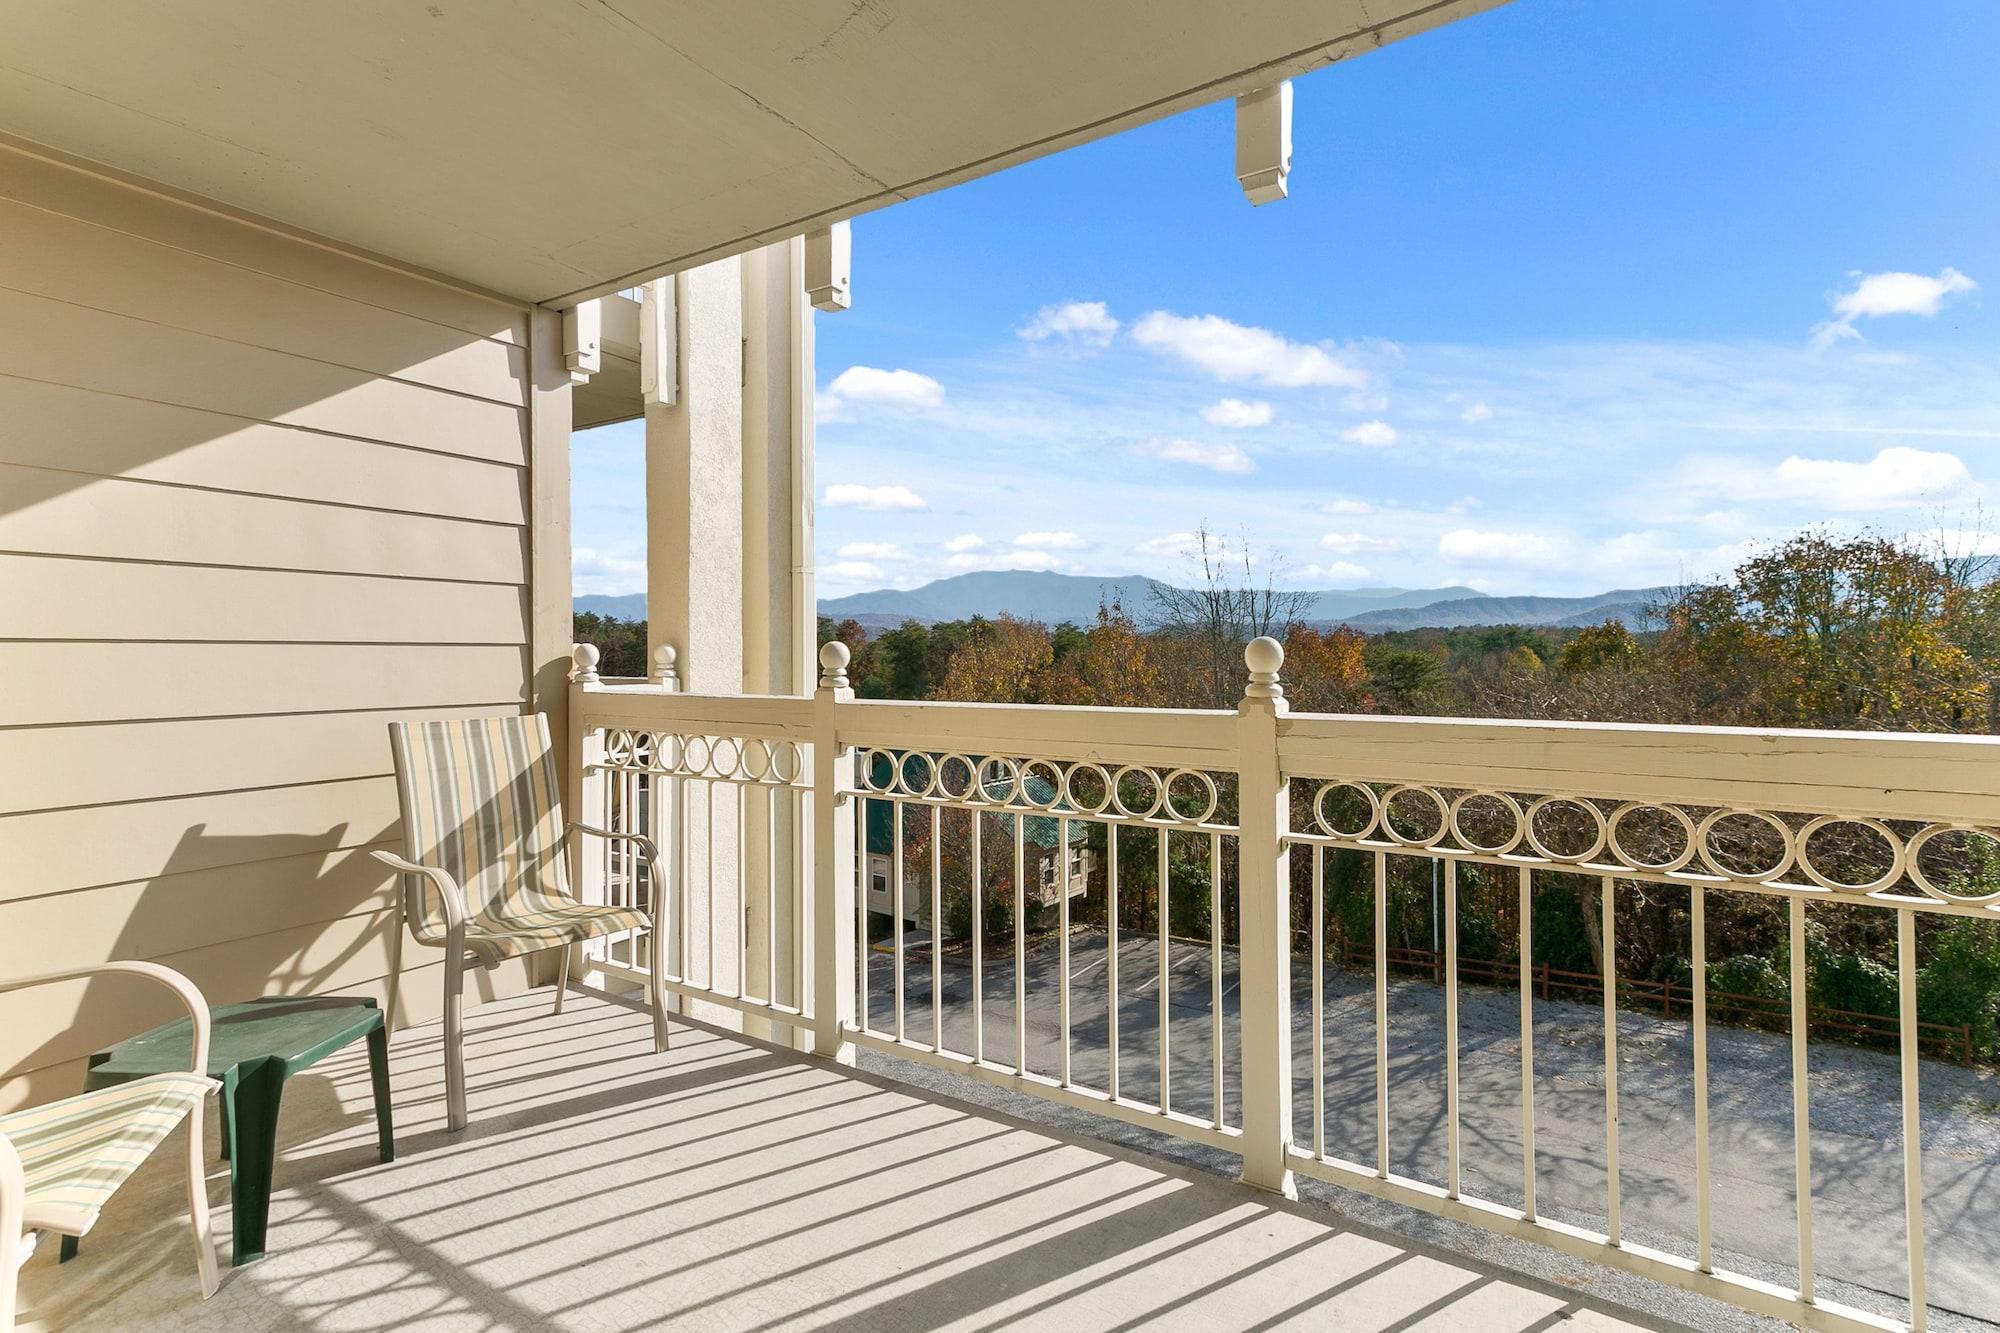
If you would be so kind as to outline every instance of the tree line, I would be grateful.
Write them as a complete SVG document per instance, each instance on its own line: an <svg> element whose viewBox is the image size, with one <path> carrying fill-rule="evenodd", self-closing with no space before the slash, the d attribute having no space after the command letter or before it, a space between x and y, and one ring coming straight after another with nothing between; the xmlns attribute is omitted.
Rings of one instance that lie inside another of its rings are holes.
<svg viewBox="0 0 2000 1333"><path fill-rule="evenodd" d="M1730 577L1678 588L1649 608L1637 629L1615 620L1580 628L1505 626L1367 633L1305 620L1305 602L1203 540L1191 589L1165 589L1141 614L1108 599L1090 624L1047 624L1006 616L902 625L871 634L855 621L820 621L820 639L846 643L857 693L865 698L1136 707L1233 708L1244 689L1243 644L1262 633L1285 643L1284 689L1294 711L1934 732L1993 730L2000 661L2000 585L1989 560L1885 539L1811 531L1745 561ZM1919 1007L1925 1021L1971 1026L1980 1052L2000 1047L2000 937L1993 922L1921 916ZM1832 903L1814 908L1807 937L1809 1002L1820 1007L1888 1016L1896 1013L1893 912ZM1776 999L1789 993L1790 942L1782 899L1717 891L1708 900L1709 982L1716 990ZM1213 898L1206 838L1170 836L1168 902L1160 903L1149 829L1122 834L1118 912L1121 929L1152 931L1165 905L1175 934L1206 937ZM1625 881L1616 890L1616 965L1621 978L1684 984L1690 979L1690 906L1686 888ZM1603 969L1597 875L1538 873L1528 963L1585 972ZM1460 870L1460 947L1463 958L1512 967L1523 962L1512 873L1467 865ZM1328 944L1372 948L1375 892L1370 854L1332 849L1323 868ZM1438 935L1432 862L1394 854L1387 859L1389 947L1424 950ZM644 674L644 625L578 617L578 635L600 645L606 675ZM1949 848L1964 893L2000 892L2000 859L1990 841L1968 836ZM974 897L965 856L944 856L945 923L954 936L969 929ZM1091 891L1072 907L1072 920L1105 924L1105 826L1084 824L1093 854ZM978 896L995 935L1011 929L1008 863L991 857ZM909 874L928 876L928 819L912 808L905 843ZM1227 845L1219 895L1225 939L1235 935L1234 845ZM1293 857L1293 922L1310 921L1310 858ZM949 811L939 832L952 845L967 839L973 815ZM1879 850L1863 840L1832 850L1862 870ZM1221 774L1222 820L1233 818L1233 785ZM1309 817L1304 794L1295 792L1295 826Z"/></svg>

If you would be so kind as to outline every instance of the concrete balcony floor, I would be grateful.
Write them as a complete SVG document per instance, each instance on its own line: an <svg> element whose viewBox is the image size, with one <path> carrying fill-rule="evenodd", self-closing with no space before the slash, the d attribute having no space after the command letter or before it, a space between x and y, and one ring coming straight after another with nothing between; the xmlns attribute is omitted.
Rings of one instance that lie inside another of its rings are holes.
<svg viewBox="0 0 2000 1333"><path fill-rule="evenodd" d="M1589 1330L1659 1326L1640 1316L1165 1162L678 1021L670 1055L654 1055L644 1012L618 998L574 994L558 1018L546 989L472 1010L467 1031L472 1128L458 1137L445 1133L437 1026L401 1033L392 1051L400 1159L376 1162L365 1059L359 1045L292 1080L284 1113L268 1257L230 1272L211 1301L198 1302L175 1145L170 1142L113 1202L77 1259L60 1267L48 1242L23 1271L23 1328L327 1329L700 1328L987 1329L1016 1324L1075 1329L1312 1327L1351 1330ZM224 1261L229 1223L227 1167L216 1161L208 1182Z"/></svg>

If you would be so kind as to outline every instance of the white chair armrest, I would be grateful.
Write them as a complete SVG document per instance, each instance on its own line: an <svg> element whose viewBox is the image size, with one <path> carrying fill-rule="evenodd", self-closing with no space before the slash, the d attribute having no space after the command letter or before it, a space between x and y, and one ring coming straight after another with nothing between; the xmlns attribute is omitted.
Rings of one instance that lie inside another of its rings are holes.
<svg viewBox="0 0 2000 1333"><path fill-rule="evenodd" d="M136 960L114 960L105 963L8 980L0 980L0 993L36 986L98 975L119 973L139 976L155 981L175 993L189 1012L193 1028L192 1072L205 1075L210 1041L210 1014L205 998L189 979L178 972L155 963Z"/></svg>
<svg viewBox="0 0 2000 1333"><path fill-rule="evenodd" d="M451 932L461 930L467 918L461 889L452 876L442 868L414 862L385 850L376 850L370 853L374 859L406 875L415 875L428 879L438 892L443 902L447 931ZM421 913L409 913L405 914L414 917Z"/></svg>
<svg viewBox="0 0 2000 1333"><path fill-rule="evenodd" d="M652 928L657 934L660 913L665 903L666 887L663 881L661 858L656 845L649 836L635 833L608 830L578 822L572 821L567 825L567 835L584 834L612 841L633 843L648 866L650 881L654 887L651 912Z"/></svg>
<svg viewBox="0 0 2000 1333"><path fill-rule="evenodd" d="M609 830L573 821L566 826L569 834L579 833L612 841L622 841L636 843L642 855L656 865L660 859L655 843L649 836L635 833Z"/></svg>

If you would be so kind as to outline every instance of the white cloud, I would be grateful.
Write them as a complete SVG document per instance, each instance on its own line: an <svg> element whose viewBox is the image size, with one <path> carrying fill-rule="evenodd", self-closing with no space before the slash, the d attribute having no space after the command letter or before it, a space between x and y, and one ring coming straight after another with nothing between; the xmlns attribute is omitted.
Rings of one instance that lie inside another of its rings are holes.
<svg viewBox="0 0 2000 1333"><path fill-rule="evenodd" d="M1184 439L1150 441L1140 446L1140 452L1165 461L1187 463L1224 473L1247 473L1254 470L1254 462L1245 452L1233 445L1205 443Z"/></svg>
<svg viewBox="0 0 2000 1333"><path fill-rule="evenodd" d="M1489 420L1494 414L1493 410L1489 404L1482 400L1472 403L1461 412L1461 419L1466 423L1475 424Z"/></svg>
<svg viewBox="0 0 2000 1333"><path fill-rule="evenodd" d="M1268 424L1273 418L1272 404L1262 401L1247 401L1231 397L1226 397L1202 410L1202 417L1212 424L1233 428L1253 428Z"/></svg>
<svg viewBox="0 0 2000 1333"><path fill-rule="evenodd" d="M1346 561L1334 561L1325 565L1309 564L1289 572L1288 579L1294 582L1312 581L1353 582L1370 578L1370 570L1360 565Z"/></svg>
<svg viewBox="0 0 2000 1333"><path fill-rule="evenodd" d="M985 545L984 539L977 534L967 533L952 538L943 543L945 551L956 553L962 553L982 549Z"/></svg>
<svg viewBox="0 0 2000 1333"><path fill-rule="evenodd" d="M1854 325L1858 319L1897 315L1936 316L1946 298L1975 290L1978 284L1957 269L1946 266L1935 277L1906 272L1850 273L1855 283L1849 290L1836 294L1831 301L1835 317L1813 328L1813 344L1824 347L1841 338L1857 338L1861 335Z"/></svg>
<svg viewBox="0 0 2000 1333"><path fill-rule="evenodd" d="M1322 512L1330 515L1355 516L1371 514L1375 512L1375 506L1366 502L1352 499L1340 498L1325 503L1320 507Z"/></svg>
<svg viewBox="0 0 2000 1333"><path fill-rule="evenodd" d="M1320 546L1340 554L1348 555L1366 552L1388 552L1400 549L1400 543L1396 539L1375 537L1358 533L1326 533L1321 539Z"/></svg>
<svg viewBox="0 0 2000 1333"><path fill-rule="evenodd" d="M1036 531L1022 533L1015 538L1015 546L1019 548L1074 550L1086 547L1089 543L1077 533L1065 531Z"/></svg>
<svg viewBox="0 0 2000 1333"><path fill-rule="evenodd" d="M875 511L920 510L927 508L927 502L907 487L899 485L873 486L844 483L827 486L824 498L825 505L831 508L852 508Z"/></svg>
<svg viewBox="0 0 2000 1333"><path fill-rule="evenodd" d="M900 561L908 559L907 553L898 545L889 543L856 542L841 546L836 553L842 560Z"/></svg>
<svg viewBox="0 0 2000 1333"><path fill-rule="evenodd" d="M1189 556L1197 554L1200 548L1200 537L1194 532L1178 532L1140 542L1134 549L1134 554L1153 559Z"/></svg>
<svg viewBox="0 0 2000 1333"><path fill-rule="evenodd" d="M1444 534L1439 541L1439 553L1448 559L1463 563L1478 563L1543 568L1561 565L1570 559L1570 550L1567 542L1544 534L1493 530L1459 529Z"/></svg>
<svg viewBox="0 0 2000 1333"><path fill-rule="evenodd" d="M1027 324L1016 330L1017 336L1029 342L1042 342L1054 339L1069 345L1098 348L1107 346L1121 325L1102 301L1074 301L1042 307Z"/></svg>
<svg viewBox="0 0 2000 1333"><path fill-rule="evenodd" d="M1054 556L1045 551L1033 550L1015 550L1003 552L969 552L951 555L946 560L946 566L955 571L996 570L1015 570L1044 571L1054 569L1058 562Z"/></svg>
<svg viewBox="0 0 2000 1333"><path fill-rule="evenodd" d="M884 576L884 571L877 565L863 561L839 561L826 566L824 573L834 579L844 581L880 581Z"/></svg>
<svg viewBox="0 0 2000 1333"><path fill-rule="evenodd" d="M573 594L582 595L600 594L615 595L646 590L647 572L645 558L580 547L572 549L572 574Z"/></svg>
<svg viewBox="0 0 2000 1333"><path fill-rule="evenodd" d="M888 370L857 365L842 371L816 399L816 404L828 400L837 412L850 403L865 403L904 408L934 408L943 404L944 388L935 378L907 369Z"/></svg>
<svg viewBox="0 0 2000 1333"><path fill-rule="evenodd" d="M1398 437L1397 431L1387 423L1380 420L1371 420L1343 430L1338 438L1347 443L1373 447L1387 446L1394 443Z"/></svg>
<svg viewBox="0 0 2000 1333"><path fill-rule="evenodd" d="M1947 499L1953 491L1968 487L1973 480L1964 462L1955 454L1896 446L1883 449L1867 461L1810 458L1794 455L1769 468L1751 468L1733 460L1714 461L1699 469L1693 479L1696 485L1716 490L1738 501L1793 501L1839 509L1862 510L1904 506Z"/></svg>
<svg viewBox="0 0 2000 1333"><path fill-rule="evenodd" d="M1227 382L1246 381L1287 388L1314 386L1361 388L1366 384L1366 374L1318 346L1295 343L1267 329L1241 325L1216 315L1185 317L1164 311L1154 311L1135 324L1132 335L1142 345L1186 361Z"/></svg>
<svg viewBox="0 0 2000 1333"><path fill-rule="evenodd" d="M1792 497L1848 508L1871 508L1937 498L1955 488L1969 484L1971 476L1963 461L1954 454L1903 447L1884 448L1866 463L1789 456L1775 469L1778 486Z"/></svg>

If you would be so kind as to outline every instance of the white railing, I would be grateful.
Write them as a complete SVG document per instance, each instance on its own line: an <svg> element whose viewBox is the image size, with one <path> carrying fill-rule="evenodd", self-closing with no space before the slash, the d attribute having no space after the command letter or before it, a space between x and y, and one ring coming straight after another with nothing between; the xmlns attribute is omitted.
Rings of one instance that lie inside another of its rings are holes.
<svg viewBox="0 0 2000 1333"><path fill-rule="evenodd" d="M1235 713L857 701L847 685L845 648L827 644L814 697L704 697L677 693L669 653L646 682L600 683L580 650L571 712L582 817L654 832L666 863L659 887L621 862L583 867L586 891L618 902L654 890L674 896L661 961L670 992L794 1029L824 1056L876 1049L1240 1154L1246 1182L1289 1193L1294 1171L1559 1249L1818 1329L1923 1327L1926 1307L1917 999L1919 920L1936 915L1995 919L2000 909L1956 878L2000 814L2000 742L1982 738L1288 715L1277 643L1260 639L1245 653L1251 681ZM1894 924L1908 1323L1827 1298L1815 1265L1806 960L1809 913L1884 912ZM1785 900L1797 1245L1782 1283L1720 1266L1711 1205L1707 911L1722 894ZM1686 1253L1640 1242L1626 1225L1620 1161L1617 939L1620 890L1686 894L1691 951L1694 1233ZM1534 953L1536 891L1551 875L1594 886L1602 962L1602 1207L1538 1206ZM1518 1189L1469 1190L1461 1153L1461 897L1515 933L1519 994ZM1391 1040L1391 881L1439 867L1445 1163L1434 1179L1398 1166ZM1353 1076L1331 1073L1326 1042L1344 1031L1327 994L1328 868L1361 857L1372 879L1373 1154L1358 1162L1329 1143L1328 1093ZM650 960L629 941L599 955L605 971L642 977ZM1294 1045L1308 1069L1306 1133L1294 1142ZM1102 891L1076 899L1074 875ZM1030 939L1041 917L1054 941Z"/></svg>

